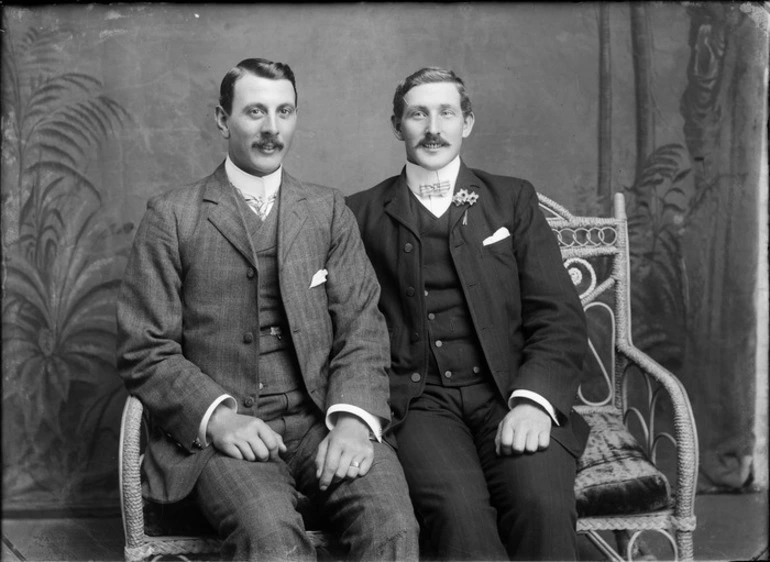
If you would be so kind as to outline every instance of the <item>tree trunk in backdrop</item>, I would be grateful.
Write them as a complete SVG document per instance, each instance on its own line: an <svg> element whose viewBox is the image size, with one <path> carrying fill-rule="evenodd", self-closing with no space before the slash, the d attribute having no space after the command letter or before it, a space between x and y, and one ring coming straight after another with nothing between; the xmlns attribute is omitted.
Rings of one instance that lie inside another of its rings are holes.
<svg viewBox="0 0 770 562"><path fill-rule="evenodd" d="M633 2L630 6L630 15L636 106L636 178L640 177L646 161L655 148L654 131L654 116L652 110L650 86L651 62L651 55L649 29L646 10L646 5L640 2Z"/></svg>
<svg viewBox="0 0 770 562"><path fill-rule="evenodd" d="M689 276L689 289L692 304L682 379L691 397L698 426L701 456L700 490L737 489L751 483L751 457L755 439L753 432L755 393L756 314L754 304L758 258L758 234L757 211L762 140L766 125L760 118L767 100L766 68L768 60L767 30L762 28L760 19L749 17L738 4L702 3L688 6L691 19L688 81L681 103L686 143L693 161L695 189L683 239L684 255Z"/></svg>
<svg viewBox="0 0 770 562"><path fill-rule="evenodd" d="M612 167L612 144L611 131L612 109L610 33L609 13L610 5L606 3L599 3L599 91L600 95L599 104L598 151L598 178L597 201L602 207L606 216L612 216L612 185L611 181Z"/></svg>

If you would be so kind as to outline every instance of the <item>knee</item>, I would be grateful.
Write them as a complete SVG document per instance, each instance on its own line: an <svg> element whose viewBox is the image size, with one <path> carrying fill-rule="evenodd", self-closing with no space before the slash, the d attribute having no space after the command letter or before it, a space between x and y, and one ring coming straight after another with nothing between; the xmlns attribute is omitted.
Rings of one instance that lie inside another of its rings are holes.
<svg viewBox="0 0 770 562"><path fill-rule="evenodd" d="M513 515L517 514L533 525L552 525L562 520L569 524L573 524L577 516L574 494L537 493L532 490L519 495L516 499L501 515L502 520L508 519Z"/></svg>
<svg viewBox="0 0 770 562"><path fill-rule="evenodd" d="M240 504L230 516L224 518L220 525L220 535L223 540L223 552L228 558L239 559L251 559L254 554L260 553L282 559L290 559L303 558L305 554L314 550L307 537L301 517L291 506L269 505L255 501L246 500Z"/></svg>

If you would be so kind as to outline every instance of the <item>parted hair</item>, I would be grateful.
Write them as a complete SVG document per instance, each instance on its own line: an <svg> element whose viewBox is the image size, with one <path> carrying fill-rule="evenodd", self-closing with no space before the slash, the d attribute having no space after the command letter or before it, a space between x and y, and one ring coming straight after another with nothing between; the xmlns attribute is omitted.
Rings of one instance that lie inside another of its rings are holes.
<svg viewBox="0 0 770 562"><path fill-rule="evenodd" d="M234 67L228 71L222 80L220 87L220 91L219 104L229 116L232 109L232 103L234 95L234 89L235 83L243 74L248 73L264 78L276 80L285 79L289 80L293 87L295 95L295 104L299 103L294 73L288 65L280 62L275 62L261 58L248 58L240 62Z"/></svg>
<svg viewBox="0 0 770 562"><path fill-rule="evenodd" d="M471 101L464 83L452 70L433 66L435 67L424 67L405 78L397 87L393 99L393 117L400 121L403 115L405 107L404 96L413 88L422 84L449 82L455 84L460 95L461 101L461 109L464 116L469 115L472 111Z"/></svg>

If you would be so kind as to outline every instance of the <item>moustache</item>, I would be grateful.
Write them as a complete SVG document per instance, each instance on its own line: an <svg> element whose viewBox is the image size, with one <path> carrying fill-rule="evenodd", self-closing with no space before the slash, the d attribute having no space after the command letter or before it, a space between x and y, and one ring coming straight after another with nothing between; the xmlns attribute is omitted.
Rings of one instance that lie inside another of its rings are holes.
<svg viewBox="0 0 770 562"><path fill-rule="evenodd" d="M443 139L440 135L426 134L425 136L419 143L420 146L434 145L437 144L443 147L450 146L450 143Z"/></svg>
<svg viewBox="0 0 770 562"><path fill-rule="evenodd" d="M269 148L273 148L278 150L282 150L284 148L284 144L278 140L277 136L264 136L252 144L252 148L262 149Z"/></svg>

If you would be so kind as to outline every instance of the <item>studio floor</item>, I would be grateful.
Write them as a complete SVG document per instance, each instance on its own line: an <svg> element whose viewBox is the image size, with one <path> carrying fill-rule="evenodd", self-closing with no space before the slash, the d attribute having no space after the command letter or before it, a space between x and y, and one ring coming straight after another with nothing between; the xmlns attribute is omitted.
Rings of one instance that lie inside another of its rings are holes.
<svg viewBox="0 0 770 562"><path fill-rule="evenodd" d="M122 524L119 517L46 519L2 519L2 561L118 561L123 559L123 537ZM696 513L698 524L695 534L695 560L703 561L769 560L768 551L768 494L756 492L747 494L727 494L701 495L696 497ZM595 560L599 559L591 545L581 539L581 560Z"/></svg>

